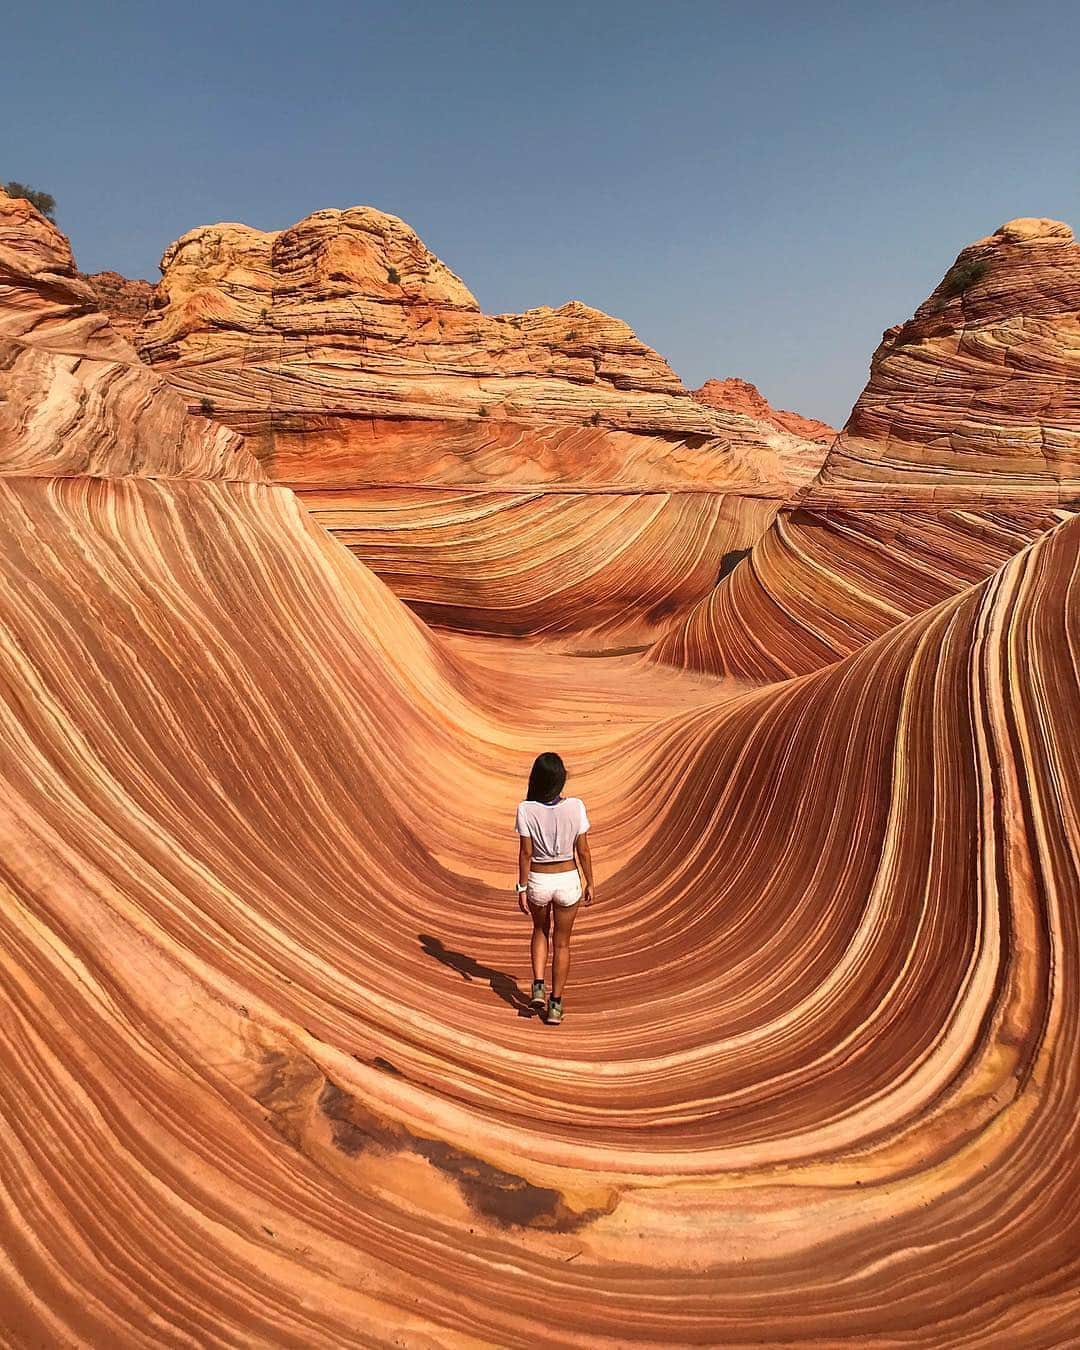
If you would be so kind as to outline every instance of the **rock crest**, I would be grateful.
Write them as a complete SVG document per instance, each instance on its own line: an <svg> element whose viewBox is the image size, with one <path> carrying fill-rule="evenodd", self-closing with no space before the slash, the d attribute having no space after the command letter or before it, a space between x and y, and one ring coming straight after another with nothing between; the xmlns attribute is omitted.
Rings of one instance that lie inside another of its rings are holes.
<svg viewBox="0 0 1080 1350"><path fill-rule="evenodd" d="M827 444L837 435L835 429L820 421L804 417L796 413L774 409L751 382L737 378L728 378L723 380L711 379L692 393L694 398L710 407L738 413L769 424L809 441Z"/></svg>
<svg viewBox="0 0 1080 1350"><path fill-rule="evenodd" d="M907 322L888 330L872 359L869 381L816 477L788 503L746 562L653 650L658 659L752 679L776 679L812 671L850 654L897 623L979 581L1080 505L1080 248L1067 224L1020 218L962 250L938 287Z"/></svg>
<svg viewBox="0 0 1080 1350"><path fill-rule="evenodd" d="M710 589L726 552L751 545L781 503L817 470L823 448L769 421L693 399L666 362L622 322L578 300L517 314L485 315L463 281L434 255L404 221L368 207L316 212L285 231L263 232L235 223L199 227L165 249L162 277L138 338L141 353L193 403L242 434L271 477L298 489L317 516L431 622L494 633L554 633L587 650L643 646ZM542 558L552 528L564 538L565 588L554 593ZM475 544L478 514L504 522L481 550ZM508 570L524 580L514 592L505 585Z"/></svg>

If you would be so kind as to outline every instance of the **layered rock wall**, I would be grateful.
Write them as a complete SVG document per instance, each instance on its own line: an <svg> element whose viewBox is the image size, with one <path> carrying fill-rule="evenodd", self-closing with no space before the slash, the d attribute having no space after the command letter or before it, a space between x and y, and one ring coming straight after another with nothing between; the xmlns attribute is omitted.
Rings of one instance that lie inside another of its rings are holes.
<svg viewBox="0 0 1080 1350"><path fill-rule="evenodd" d="M432 622L486 633L551 636L586 649L646 645L710 590L726 551L753 544L779 504L807 474L803 460L809 443L768 423L694 401L664 361L621 322L579 302L512 315L485 316L467 287L397 218L362 207L315 213L288 230L270 234L228 223L193 230L165 251L162 281L141 332L141 353L198 407L243 433L270 476L299 490L329 527ZM486 540L476 538L477 503L494 525ZM528 602L515 603L514 578L522 578Z"/></svg>
<svg viewBox="0 0 1080 1350"><path fill-rule="evenodd" d="M769 423L780 430L789 432L803 439L828 446L837 434L835 429L818 420L804 417L797 413L773 408L753 383L737 378L727 378L722 380L712 379L693 392L693 397L700 402L715 409L735 412L759 421Z"/></svg>
<svg viewBox="0 0 1080 1350"><path fill-rule="evenodd" d="M545 1335L603 1348L668 1345L1057 1346L1072 1341L1078 1316L1080 807L1080 519L1043 534L980 584L904 620L828 669L745 695L638 659L590 660L434 636L282 486L266 482L233 433L177 410L175 391L138 366L91 305L56 232L0 200L0 323L5 425L0 461L0 1299L5 1345L534 1347ZM512 813L537 746L559 744L591 812L598 899L577 920L567 1022L555 1029L528 1016L528 930L511 892ZM50 378L24 379L28 356L58 359Z"/></svg>
<svg viewBox="0 0 1080 1350"><path fill-rule="evenodd" d="M82 278L91 288L96 298L99 309L108 315L112 329L132 344L137 341L154 293L154 285L144 280L127 278L113 271L104 271L93 274L82 274Z"/></svg>
<svg viewBox="0 0 1080 1350"><path fill-rule="evenodd" d="M977 581L1080 505L1080 249L1067 226L1053 221L1022 218L964 249L940 285L909 322L888 331L872 360L869 382L815 480L788 503L747 560L654 649L658 659L749 679L772 680L813 670L850 653L897 623Z"/></svg>
<svg viewBox="0 0 1080 1350"><path fill-rule="evenodd" d="M94 290L77 274L67 239L25 200L10 198L0 190L0 473L33 475L86 474L260 479L264 476L235 433L207 418L189 415L186 402L164 380L147 369L99 310Z"/></svg>

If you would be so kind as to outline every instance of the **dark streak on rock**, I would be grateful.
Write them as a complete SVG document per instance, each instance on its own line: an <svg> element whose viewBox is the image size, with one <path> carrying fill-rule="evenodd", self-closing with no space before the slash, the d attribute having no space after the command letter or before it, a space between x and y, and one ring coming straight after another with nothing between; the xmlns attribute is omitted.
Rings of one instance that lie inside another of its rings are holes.
<svg viewBox="0 0 1080 1350"><path fill-rule="evenodd" d="M417 1154L453 1181L471 1207L486 1218L502 1226L535 1228L564 1233L573 1231L614 1210L618 1202L618 1193L611 1191L607 1205L578 1212L570 1208L559 1190L533 1185L524 1177L500 1168L472 1154L440 1140L415 1135L406 1128L380 1118L327 1078L318 1096L318 1107L330 1124L333 1144L349 1157L370 1150ZM389 1065L389 1072L400 1072Z"/></svg>
<svg viewBox="0 0 1080 1350"><path fill-rule="evenodd" d="M355 1156L371 1148L393 1148L393 1134L387 1129L379 1129L374 1117L367 1112L363 1113L367 1118L362 1125L354 1118L360 1113L354 1098L345 1093L328 1078L319 1095L318 1106L330 1123L333 1142L340 1150L350 1156Z"/></svg>

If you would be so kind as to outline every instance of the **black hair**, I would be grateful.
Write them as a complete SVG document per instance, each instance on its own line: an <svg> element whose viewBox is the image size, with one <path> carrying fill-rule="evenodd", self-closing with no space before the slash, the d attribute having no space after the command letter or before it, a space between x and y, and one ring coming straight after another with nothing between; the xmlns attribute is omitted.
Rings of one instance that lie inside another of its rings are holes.
<svg viewBox="0 0 1080 1350"><path fill-rule="evenodd" d="M530 773L527 792L527 800L550 804L558 798L566 781L567 773L563 760L556 752L545 752L536 757Z"/></svg>

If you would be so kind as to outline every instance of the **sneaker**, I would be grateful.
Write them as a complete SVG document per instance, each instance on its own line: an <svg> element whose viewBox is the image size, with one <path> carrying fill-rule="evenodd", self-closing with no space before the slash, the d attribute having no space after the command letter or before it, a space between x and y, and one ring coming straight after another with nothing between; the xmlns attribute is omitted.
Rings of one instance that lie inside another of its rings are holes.
<svg viewBox="0 0 1080 1350"><path fill-rule="evenodd" d="M534 979L532 983L532 992L530 1001L533 1007L539 1009L543 1009L546 1001L545 984L544 980L536 980Z"/></svg>
<svg viewBox="0 0 1080 1350"><path fill-rule="evenodd" d="M561 1023L563 1016L562 997L557 998L552 996L548 1003L546 1022L557 1025Z"/></svg>

